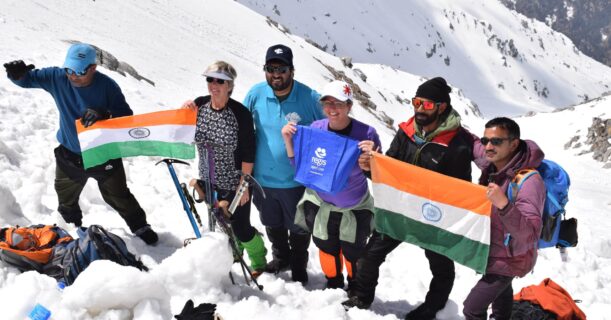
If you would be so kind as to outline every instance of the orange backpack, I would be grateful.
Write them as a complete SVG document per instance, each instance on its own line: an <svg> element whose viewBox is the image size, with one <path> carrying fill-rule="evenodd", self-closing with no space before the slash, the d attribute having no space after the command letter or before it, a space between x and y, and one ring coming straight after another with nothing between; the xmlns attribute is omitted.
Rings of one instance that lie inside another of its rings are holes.
<svg viewBox="0 0 611 320"><path fill-rule="evenodd" d="M40 268L49 261L52 255L54 246L58 244L72 241L74 239L64 230L56 226L46 225L35 225L28 227L10 227L0 229L0 260L5 262L18 268L22 271L31 270L35 270L40 271Z"/></svg>
<svg viewBox="0 0 611 320"><path fill-rule="evenodd" d="M538 285L532 285L524 288L518 293L514 295L514 301L528 301L534 304L540 305L542 309L554 313L557 317L558 320L585 320L586 316L576 304L568 292L559 285L547 277Z"/></svg>

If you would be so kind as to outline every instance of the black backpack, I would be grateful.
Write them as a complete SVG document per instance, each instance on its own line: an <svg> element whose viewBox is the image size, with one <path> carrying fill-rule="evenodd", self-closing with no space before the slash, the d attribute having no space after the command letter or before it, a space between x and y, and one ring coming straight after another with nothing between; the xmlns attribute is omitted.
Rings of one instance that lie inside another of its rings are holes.
<svg viewBox="0 0 611 320"><path fill-rule="evenodd" d="M557 319L556 315L548 311L544 310L537 304L532 303L529 301L514 301L513 304L511 320L555 320Z"/></svg>
<svg viewBox="0 0 611 320"><path fill-rule="evenodd" d="M118 236L106 230L98 225L92 225L87 228L79 228L77 231L79 238L74 241L62 246L56 246L51 260L45 268L45 273L69 285L73 283L79 274L87 268L93 261L102 259L112 261L124 266L132 266L144 271L148 271L147 267L127 249L125 242Z"/></svg>

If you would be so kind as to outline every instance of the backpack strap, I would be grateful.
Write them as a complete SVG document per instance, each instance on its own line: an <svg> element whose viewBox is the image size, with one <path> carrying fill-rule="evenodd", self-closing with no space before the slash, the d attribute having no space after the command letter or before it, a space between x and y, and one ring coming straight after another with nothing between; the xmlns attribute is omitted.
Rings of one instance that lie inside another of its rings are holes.
<svg viewBox="0 0 611 320"><path fill-rule="evenodd" d="M551 192L547 191L546 194L547 200L551 201L555 208L563 208L560 210L556 212L560 212L564 217L565 211L562 205L561 206L557 199Z"/></svg>
<svg viewBox="0 0 611 320"><path fill-rule="evenodd" d="M510 202L514 202L520 189L525 180L535 174L540 174L537 170L533 168L526 168L524 169L520 169L512 180L507 190L507 196Z"/></svg>

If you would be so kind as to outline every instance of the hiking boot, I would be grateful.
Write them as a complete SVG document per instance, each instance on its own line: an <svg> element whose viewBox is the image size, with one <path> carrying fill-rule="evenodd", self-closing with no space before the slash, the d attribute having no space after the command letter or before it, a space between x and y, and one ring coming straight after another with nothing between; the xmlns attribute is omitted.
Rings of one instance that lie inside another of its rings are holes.
<svg viewBox="0 0 611 320"><path fill-rule="evenodd" d="M274 259L266 264L264 270L264 272L276 274L283 271L288 270L290 266L288 262L283 260L278 260Z"/></svg>
<svg viewBox="0 0 611 320"><path fill-rule="evenodd" d="M300 269L292 269L291 274L292 281L296 282L300 282L301 284L305 286L307 284L309 280L307 272L305 268L304 269L298 268Z"/></svg>
<svg viewBox="0 0 611 320"><path fill-rule="evenodd" d="M413 310L408 313L405 317L405 320L433 320L436 318L436 314L438 310L431 308L425 303L424 303L419 306Z"/></svg>
<svg viewBox="0 0 611 320"><path fill-rule="evenodd" d="M344 289L347 293L348 297L351 297L355 295L354 290L355 292L355 283L356 283L355 279L348 277L348 286Z"/></svg>
<svg viewBox="0 0 611 320"><path fill-rule="evenodd" d="M360 309L368 309L371 305L371 303L369 303L362 301L357 295L351 297L347 300L341 303L343 307L347 310L351 308L356 307Z"/></svg>
<svg viewBox="0 0 611 320"><path fill-rule="evenodd" d="M300 282L304 285L308 282L307 265L309 256L308 249L310 243L311 235L307 233L303 233L305 234L291 232L289 237L290 247L291 245L290 263L292 280L295 281Z"/></svg>
<svg viewBox="0 0 611 320"><path fill-rule="evenodd" d="M145 225L145 226L140 228L134 232L134 234L143 240L147 245L151 245L155 244L158 240L158 236L156 232L152 230L151 226L149 225Z"/></svg>
<svg viewBox="0 0 611 320"><path fill-rule="evenodd" d="M270 241L272 245L272 254L273 260L266 264L264 270L265 272L277 274L282 271L289 269L290 249L288 237L288 230L282 227L274 228L270 227L266 227L267 236Z"/></svg>
<svg viewBox="0 0 611 320"><path fill-rule="evenodd" d="M343 275L340 275L333 278L327 278L326 286L325 289L337 289L344 288L344 279Z"/></svg>
<svg viewBox="0 0 611 320"><path fill-rule="evenodd" d="M261 270L252 270L251 273L251 277L254 279L258 279L259 276L264 273L264 270L260 269Z"/></svg>
<svg viewBox="0 0 611 320"><path fill-rule="evenodd" d="M69 208L65 206L61 205L58 207L58 211L66 223L70 223L74 224L77 228L82 226L82 212L79 207L75 208Z"/></svg>

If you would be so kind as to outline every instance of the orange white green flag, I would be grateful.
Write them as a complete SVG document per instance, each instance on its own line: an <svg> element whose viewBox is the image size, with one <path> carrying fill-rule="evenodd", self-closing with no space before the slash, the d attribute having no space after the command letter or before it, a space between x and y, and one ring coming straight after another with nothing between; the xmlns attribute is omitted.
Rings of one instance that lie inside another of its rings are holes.
<svg viewBox="0 0 611 320"><path fill-rule="evenodd" d="M485 187L419 167L379 154L374 154L371 164L372 171L373 191L375 202L375 225L378 232L441 254L480 273L485 273L489 253L491 222L490 218L491 202L487 199Z"/></svg>
<svg viewBox="0 0 611 320"><path fill-rule="evenodd" d="M76 120L77 133L81 149L84 167L89 168L103 163L111 159L135 156L158 156L185 159L195 159L195 148L193 144L195 134L196 118L196 110L186 109L177 109L116 118L97 122L87 128L83 127L79 120Z"/></svg>

